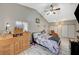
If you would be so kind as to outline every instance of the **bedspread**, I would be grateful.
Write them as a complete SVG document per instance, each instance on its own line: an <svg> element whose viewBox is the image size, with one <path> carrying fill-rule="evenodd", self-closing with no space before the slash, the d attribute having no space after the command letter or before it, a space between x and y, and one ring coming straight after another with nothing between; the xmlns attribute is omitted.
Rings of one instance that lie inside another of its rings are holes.
<svg viewBox="0 0 79 59"><path fill-rule="evenodd" d="M53 54L58 54L59 52L59 46L57 42L53 40L49 40L48 37L47 37L43 35L42 36L38 35L37 36L36 38L35 36L35 41L39 44L40 44L45 47L49 49Z"/></svg>

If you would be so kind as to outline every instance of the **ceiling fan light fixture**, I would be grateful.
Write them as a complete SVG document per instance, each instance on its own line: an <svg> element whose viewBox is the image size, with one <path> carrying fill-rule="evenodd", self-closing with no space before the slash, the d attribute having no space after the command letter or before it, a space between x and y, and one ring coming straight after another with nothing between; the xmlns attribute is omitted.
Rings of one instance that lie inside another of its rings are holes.
<svg viewBox="0 0 79 59"><path fill-rule="evenodd" d="M53 12L53 14L56 14L56 12Z"/></svg>
<svg viewBox="0 0 79 59"><path fill-rule="evenodd" d="M52 4L48 7L50 8L45 11L47 16L48 15L56 14L56 12L57 12L61 9L57 7Z"/></svg>
<svg viewBox="0 0 79 59"><path fill-rule="evenodd" d="M53 11L53 5L50 5L50 11Z"/></svg>

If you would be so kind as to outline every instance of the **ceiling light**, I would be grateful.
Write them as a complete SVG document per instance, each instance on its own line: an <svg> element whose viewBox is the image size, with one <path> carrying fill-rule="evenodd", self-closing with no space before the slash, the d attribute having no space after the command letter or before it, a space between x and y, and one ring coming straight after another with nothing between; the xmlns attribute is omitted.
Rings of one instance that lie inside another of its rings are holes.
<svg viewBox="0 0 79 59"><path fill-rule="evenodd" d="M57 11L61 9L59 8L55 8L56 6L52 4L51 4L48 9L45 9L44 12L48 15L50 15L52 12L52 14L56 14Z"/></svg>

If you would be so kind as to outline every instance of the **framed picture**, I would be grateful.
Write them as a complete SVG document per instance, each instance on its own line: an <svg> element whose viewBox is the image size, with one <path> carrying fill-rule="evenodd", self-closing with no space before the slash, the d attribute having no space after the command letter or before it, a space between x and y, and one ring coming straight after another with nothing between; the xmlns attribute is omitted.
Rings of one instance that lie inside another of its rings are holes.
<svg viewBox="0 0 79 59"><path fill-rule="evenodd" d="M36 23L40 23L40 19L38 18L36 18Z"/></svg>

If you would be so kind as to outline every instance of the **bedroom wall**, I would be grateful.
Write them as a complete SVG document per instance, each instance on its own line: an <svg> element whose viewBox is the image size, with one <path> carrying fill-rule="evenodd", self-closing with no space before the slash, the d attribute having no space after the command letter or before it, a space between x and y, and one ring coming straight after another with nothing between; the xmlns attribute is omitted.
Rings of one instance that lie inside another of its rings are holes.
<svg viewBox="0 0 79 59"><path fill-rule="evenodd" d="M77 36L76 31L78 28L79 28L76 20L72 20L68 21L63 21L56 23L58 22L54 23L56 22L52 23L48 23L50 24L50 31L51 29L57 31L55 32L59 32L58 33L61 38L64 37L62 38L67 38L76 39L76 34Z"/></svg>
<svg viewBox="0 0 79 59"><path fill-rule="evenodd" d="M11 25L10 28L12 31L15 26L15 22L18 21L23 21L28 23L28 28L30 32L36 32L40 31L44 29L47 31L48 31L48 23L45 18L40 15L37 11L31 8L27 7L17 4L13 3L15 4L8 3L10 4L7 3L3 4L4 3L0 3L0 32L1 34L4 30L5 32L5 27L6 23L9 23ZM35 23L35 19L38 18L40 19L40 24L39 25Z"/></svg>

